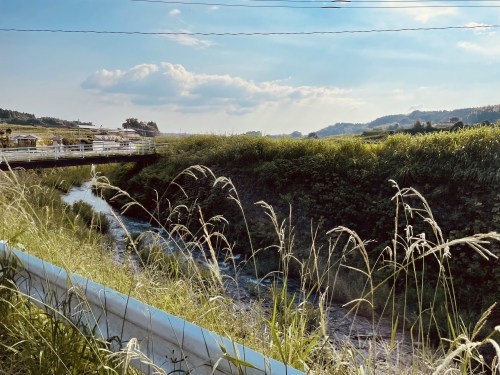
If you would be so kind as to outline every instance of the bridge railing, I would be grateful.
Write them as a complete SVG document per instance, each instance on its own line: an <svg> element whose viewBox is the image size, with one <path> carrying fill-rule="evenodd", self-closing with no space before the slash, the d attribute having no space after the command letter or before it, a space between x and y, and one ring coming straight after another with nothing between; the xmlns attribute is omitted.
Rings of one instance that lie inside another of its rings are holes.
<svg viewBox="0 0 500 375"><path fill-rule="evenodd" d="M142 155L155 153L157 149L163 149L164 145L157 145L153 142L144 142L140 143L120 144L119 143L113 144L89 144L67 145L27 147L9 148L0 148L0 161L15 162L23 161L28 162L40 160L56 160L66 158L80 158L101 156L122 155Z"/></svg>
<svg viewBox="0 0 500 375"><path fill-rule="evenodd" d="M220 335L193 324L76 274L68 273L63 269L12 247L0 240L0 277L6 269L16 269L14 280L20 292L29 296L31 301L51 313L58 312L66 317L63 322L70 320L84 329L110 341L111 350L120 350L129 343L138 342L140 350L148 360L136 360L132 362L134 366L146 373L157 373L148 361L159 367L167 374L217 375L222 374L255 375L303 375L303 373L278 361L268 358L257 352Z"/></svg>

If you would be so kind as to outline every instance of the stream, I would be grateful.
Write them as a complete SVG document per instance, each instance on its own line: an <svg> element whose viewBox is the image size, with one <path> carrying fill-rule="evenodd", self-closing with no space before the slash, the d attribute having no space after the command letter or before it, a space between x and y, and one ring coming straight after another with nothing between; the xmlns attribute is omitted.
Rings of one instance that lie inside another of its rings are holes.
<svg viewBox="0 0 500 375"><path fill-rule="evenodd" d="M404 337L403 332L397 332L395 339L397 343L393 352L388 356L387 349L388 343L391 338L392 330L390 321L383 320L378 323L375 330L370 320L362 316L353 317L347 314L349 309L337 304L330 304L326 309L327 317L327 332L330 344L338 349L348 344L355 349L360 360L368 355L368 350L375 344L377 348L376 360L383 362L398 362L402 364L410 364L413 348ZM154 227L150 223L122 215L119 211L112 207L103 199L95 195L91 187L91 181L87 181L81 187L74 187L66 194L62 195L63 201L70 205L77 201L81 200L91 205L95 211L106 215L110 225L109 233L114 239L113 253L117 262L124 262L127 249L127 237L124 225L129 233L137 234L149 231L162 233L162 229ZM233 266L220 259L218 263L221 274L228 276L225 286L227 296L233 299L240 308L250 309L254 298L251 291L258 285L268 289L275 280L269 279L259 280L253 275L240 273L235 277ZM286 285L290 293L296 293L300 295L300 286L298 280L289 280ZM130 251L128 256L135 265L136 269L140 269L138 260ZM198 255L196 261L207 266L203 256ZM312 302L315 303L313 295Z"/></svg>

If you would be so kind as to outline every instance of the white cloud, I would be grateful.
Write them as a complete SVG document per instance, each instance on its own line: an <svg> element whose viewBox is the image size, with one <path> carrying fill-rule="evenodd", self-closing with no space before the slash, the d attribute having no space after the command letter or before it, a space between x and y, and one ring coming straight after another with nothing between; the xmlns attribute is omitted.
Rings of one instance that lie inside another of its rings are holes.
<svg viewBox="0 0 500 375"><path fill-rule="evenodd" d="M490 25L482 23L472 22L468 22L465 26L472 28L476 34L483 35L494 35L495 33L494 29L490 27L487 26L491 26Z"/></svg>
<svg viewBox="0 0 500 375"><path fill-rule="evenodd" d="M181 10L180 10L176 8L174 9L172 9L169 13L170 16L176 16L181 14Z"/></svg>
<svg viewBox="0 0 500 375"><path fill-rule="evenodd" d="M465 26L470 27L476 27L481 28L485 27L490 26L490 25L482 23L479 23L471 21L472 22L468 22Z"/></svg>
<svg viewBox="0 0 500 375"><path fill-rule="evenodd" d="M474 22L470 22L465 25L471 27L477 27L474 31L475 36L473 40L465 41L461 41L457 43L457 46L463 50L471 54L485 58L489 60L500 60L500 36L491 28L487 28L488 24Z"/></svg>
<svg viewBox="0 0 500 375"><path fill-rule="evenodd" d="M198 49L204 49L213 46L215 43L210 40L200 38L192 34L191 30L185 29L181 29L179 30L161 30L161 32L167 33L164 37L178 44L185 46L192 47ZM173 33L169 35L168 33Z"/></svg>
<svg viewBox="0 0 500 375"><path fill-rule="evenodd" d="M484 40L480 42L475 43L466 41L462 41L458 43L458 47L470 53L474 54L491 59L497 60L500 59L500 42L499 38L489 38L488 40Z"/></svg>
<svg viewBox="0 0 500 375"><path fill-rule="evenodd" d="M91 87L97 87L104 88L113 86L114 82L120 77L124 75L123 71L118 70L114 71L110 71L103 69L96 72L85 80L82 85L84 88Z"/></svg>
<svg viewBox="0 0 500 375"><path fill-rule="evenodd" d="M202 49L207 48L215 44L212 41L204 39L198 38L192 35L182 34L176 35L167 35L166 37L171 40L177 43L185 46L197 48ZM190 33L187 31L180 31L184 33Z"/></svg>
<svg viewBox="0 0 500 375"><path fill-rule="evenodd" d="M458 13L458 9L453 7L433 8L429 7L425 7L429 3L420 3L419 2L410 4L415 8L401 9L399 11L410 16L415 20L422 23L426 23L431 20L438 18L447 17L455 15ZM433 3L433 5L443 6L447 3Z"/></svg>
<svg viewBox="0 0 500 375"><path fill-rule="evenodd" d="M158 65L152 64L137 65L126 71L117 70L111 71L104 69L96 72L87 78L82 84L83 88L93 90L103 96L117 95L137 105L148 106L167 105L172 110L180 112L215 112L220 111L237 115L251 112L258 108L269 108L281 105L294 105L298 106L317 105L344 104L348 106L358 104L356 100L348 97L349 91L343 89L318 86L294 86L275 81L256 82L239 77L228 75L202 74L189 71L182 65L164 62Z"/></svg>
<svg viewBox="0 0 500 375"><path fill-rule="evenodd" d="M408 108L407 112L410 113L417 110L422 110L424 109L424 105L422 104L415 104L417 105L413 105Z"/></svg>

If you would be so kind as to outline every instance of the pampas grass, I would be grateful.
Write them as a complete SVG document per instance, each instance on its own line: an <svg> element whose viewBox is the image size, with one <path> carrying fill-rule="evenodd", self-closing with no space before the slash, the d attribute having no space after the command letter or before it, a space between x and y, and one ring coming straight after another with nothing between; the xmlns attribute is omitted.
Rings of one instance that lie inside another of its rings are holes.
<svg viewBox="0 0 500 375"><path fill-rule="evenodd" d="M53 188L42 185L36 175L25 172L2 173L0 180L0 215L6 219L0 226L0 237L43 259L89 278L228 337L285 363L312 374L324 374L393 373L488 373L498 368L498 327L491 329L488 323L493 307L487 310L472 329L464 325L459 313L450 266L456 248L465 246L489 260L496 256L487 249L492 241L500 241L498 233L477 234L454 240L445 239L425 198L412 188L402 189L394 182L395 222L391 245L375 258L369 252L370 243L348 228L339 227L328 230L329 243L317 243L313 227L308 259L299 259L294 239L293 212L283 219L265 202L257 203L275 234L274 245L256 248L249 230L244 207L231 180L217 176L207 167L193 165L174 179L171 186L186 195L183 183L204 178L211 182L211 188L223 189L247 222L249 252L245 260L237 262L234 247L224 230L230 219L221 213L206 217L198 202L186 200L177 205L169 198L169 189L157 194L156 209L151 212L125 192L94 171L92 178L98 191L111 191L115 198L128 198L122 209L123 214L132 208L143 210L162 235L153 232L136 236L127 232L130 253L140 262L138 271L129 263L117 264L107 250L101 234L80 224L70 209L59 201ZM336 330L329 315L338 299L351 295L345 306L349 309L348 320L369 319L372 335L363 339L366 351L349 339L339 346L331 335ZM16 352L34 353L26 339L4 328L0 356L21 372L32 372L36 365L16 359ZM95 368L102 368L113 373L122 369L129 372L131 360L139 355L134 342L118 354L105 353L93 359ZM258 281L253 300L239 303L227 296L229 285L239 286L239 276L252 269ZM3 302L16 311L18 324L40 333L44 330L43 320L32 319L29 307L15 308L18 297L13 291ZM84 336L73 338L73 352L85 350L100 353L102 343ZM55 341L44 340L39 344L56 355L51 360L65 371L70 368ZM262 277L259 271L258 259L265 259L268 253L278 259L277 267ZM497 352L492 360L483 357L480 350L490 344ZM232 271L226 274L218 265L222 261L232 266ZM410 361L403 354L403 344L412 351ZM377 334L385 326L388 321L389 334ZM296 280L290 276L291 268L301 276ZM426 272L436 266L437 273L430 277ZM422 225L427 226L423 233L414 231ZM272 280L270 287L263 286L265 280Z"/></svg>

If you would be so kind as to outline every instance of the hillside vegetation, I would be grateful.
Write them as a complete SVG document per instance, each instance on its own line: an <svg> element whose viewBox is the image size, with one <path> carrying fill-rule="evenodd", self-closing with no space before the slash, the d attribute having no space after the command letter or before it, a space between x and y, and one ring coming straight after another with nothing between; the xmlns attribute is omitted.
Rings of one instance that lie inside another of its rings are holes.
<svg viewBox="0 0 500 375"><path fill-rule="evenodd" d="M267 249L274 244L275 234L257 201L264 200L274 208L280 221L290 216L293 227L293 255L303 260L310 258L312 242L319 248L320 260L330 257L328 244L333 240L327 231L340 225L352 229L364 240L373 240L367 246L371 259L377 259L393 242L395 225L402 234L409 228L416 233L425 233L428 239L435 234L429 225L418 221L419 217L405 217L406 212L400 211L395 224L395 205L390 199L396 192L390 180L394 180L400 186L415 188L424 195L433 211L433 219L440 224L445 241L469 235L494 231L500 229L500 126L465 129L454 133L440 132L415 136L404 134L395 135L380 143L367 143L355 138L335 140L280 140L243 136L236 137L195 136L184 139L170 139L171 147L155 165L144 167L132 164L111 174L112 180L149 208L155 210L167 220L169 213L168 207L181 203L187 207L200 206L208 218L220 214L230 219L228 223L220 224L236 251L248 256L252 249ZM460 245L450 265L454 279L461 287L455 290L459 308L466 323L476 320L480 313L500 298L500 277L498 261L489 261ZM177 176L190 165L207 165L218 175L228 176L238 191L237 196L245 207L246 217L242 216L239 205L227 198L230 193L228 185L218 183L213 176L198 174ZM278 268L279 263L276 251L261 251L257 257L259 271L263 274ZM431 280L439 274L439 262L431 262L419 271ZM192 212L188 222L194 229L202 219ZM335 297L346 300L354 297L347 289ZM499 255L499 244L492 243L491 250ZM500 322L498 308L494 313L494 321ZM291 269L291 276L298 275L299 269Z"/></svg>
<svg viewBox="0 0 500 375"><path fill-rule="evenodd" d="M295 198L313 197L312 187L300 187L301 178L309 176L316 182L327 169L314 172L314 162L326 160L340 179L354 178L350 168L364 176L384 157L399 158L397 151L410 155L412 147L423 148L406 136L388 140L386 145L363 143L356 139L333 143L315 141L275 142L260 138L195 137L176 143L159 164L146 168L136 165L106 167L103 171L128 184L142 201L151 207L148 218L159 221L178 243L185 256L168 256L161 252L161 239L140 250L138 240L129 233L130 251L141 255L139 270L126 261L119 265L108 250L109 240L82 213L81 207L71 208L61 203L58 189L66 191L71 184L81 182L88 173L76 168L37 172L23 171L0 173L0 237L34 255L241 342L277 359L314 374L373 374L382 372L398 374L433 373L487 373L496 365L494 345L498 346L498 333L485 323L494 321L491 308L472 326L465 323L457 312L456 295L449 263L459 258L462 252L492 259L493 255L486 248L500 238L499 234L479 234L446 242L424 199L415 190L399 189L393 182L388 188L395 202L388 204L392 226L384 240L396 239L385 259L370 259L376 248L345 227L329 228L328 218L313 222L313 231L308 220L288 213L288 204ZM106 343L84 335L72 327L64 327L51 312L35 308L11 286L8 269L0 272L0 373L135 373L129 366L130 351L112 355L106 348ZM376 306L379 293L384 297L393 333L411 329L410 361L402 360L397 340L392 336L378 346L375 340L368 342L370 349L364 353L344 342L334 345L328 332L328 312L332 303L328 287L342 290L341 279L350 278L343 288L357 299L352 302L354 316L361 312L372 318L373 327L377 326L379 317L369 306ZM282 282L267 290L268 297L260 299L262 289L255 287L255 299L249 307L233 301L226 293L227 278L217 266L215 251L223 252L228 263L234 262L236 250L242 252L261 273L265 267L277 267L276 279ZM475 133L462 133L472 145L469 156L499 140L497 130L474 129ZM243 188L238 191L229 179L217 176L207 168L193 166L175 176L185 163L196 163L202 160L231 173ZM248 211L245 202L253 202L259 192L276 202L278 217L270 206L263 202ZM94 176L100 190L127 197L127 192L108 184L105 178ZM436 142L460 153L464 144L454 138ZM206 249L208 267L199 267L192 254ZM144 212L141 206L134 202L125 208L130 213ZM301 168L301 175L285 182L294 166ZM300 280L300 290L287 288L292 278ZM156 192L140 183L140 176L151 186L166 187ZM430 330L440 337L435 346L430 345ZM311 290L317 294L321 305L309 299ZM432 231L428 237L421 235L419 225ZM335 185L320 190L335 196ZM355 190L365 185L352 185L349 191L357 197ZM228 208L226 219L215 213ZM345 203L349 199L345 185L342 198ZM489 298L489 291L480 286L482 295ZM281 170L267 169L276 162ZM320 238L326 238L329 243L323 246ZM381 201L376 209L387 208Z"/></svg>
<svg viewBox="0 0 500 375"><path fill-rule="evenodd" d="M57 128L76 128L80 125L92 126L93 124L90 122L70 121L52 117L37 117L33 114L0 108L0 123L10 124L15 125L28 125Z"/></svg>
<svg viewBox="0 0 500 375"><path fill-rule="evenodd" d="M357 134L375 129L388 128L390 129L395 128L406 129L411 127L417 122L437 124L450 127L459 121L465 124L476 124L485 122L494 123L500 120L500 105L491 105L482 107L455 109L456 110L426 111L416 110L408 114L399 114L383 116L367 123L337 123L319 130L315 133L320 137L325 137L343 134Z"/></svg>

